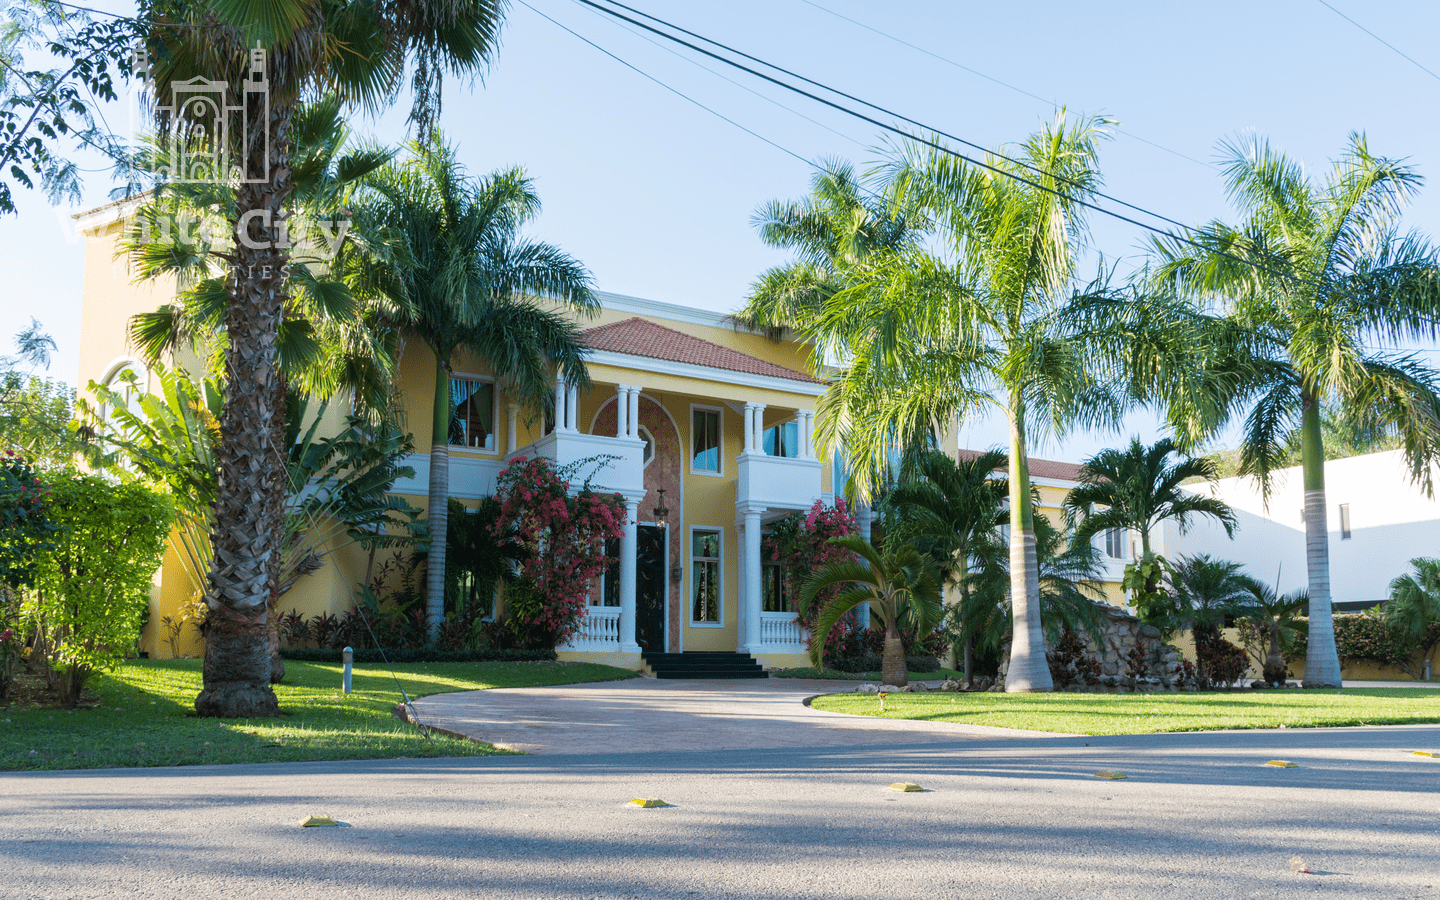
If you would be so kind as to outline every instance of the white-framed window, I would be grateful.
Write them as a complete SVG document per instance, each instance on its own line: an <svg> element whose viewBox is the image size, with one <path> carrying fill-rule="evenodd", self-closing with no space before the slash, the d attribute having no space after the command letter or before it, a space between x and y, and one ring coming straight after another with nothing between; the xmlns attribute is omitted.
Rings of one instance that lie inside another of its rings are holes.
<svg viewBox="0 0 1440 900"><path fill-rule="evenodd" d="M450 380L450 398L451 410L449 428L449 445L495 453L497 446L498 398L494 380L468 375L453 375Z"/></svg>
<svg viewBox="0 0 1440 900"><path fill-rule="evenodd" d="M1115 529L1109 529L1104 532L1105 540L1105 551L1107 556L1113 559L1123 559L1128 557L1128 529L1119 528Z"/></svg>
<svg viewBox="0 0 1440 900"><path fill-rule="evenodd" d="M1352 536L1350 513L1350 506L1347 502L1339 505L1339 523L1342 540L1350 540Z"/></svg>
<svg viewBox="0 0 1440 900"><path fill-rule="evenodd" d="M785 458L797 458L799 452L798 429L798 423L792 421L779 424L764 431L762 438L762 448L767 455Z"/></svg>
<svg viewBox="0 0 1440 900"><path fill-rule="evenodd" d="M723 459L724 455L723 438L724 417L722 408L691 405L691 473L716 476L723 475Z"/></svg>
<svg viewBox="0 0 1440 900"><path fill-rule="evenodd" d="M789 582L783 566L776 562L764 562L762 570L762 612L794 612Z"/></svg>
<svg viewBox="0 0 1440 900"><path fill-rule="evenodd" d="M709 627L719 627L723 625L723 528L691 527L690 532L691 556L690 613L692 626Z"/></svg>

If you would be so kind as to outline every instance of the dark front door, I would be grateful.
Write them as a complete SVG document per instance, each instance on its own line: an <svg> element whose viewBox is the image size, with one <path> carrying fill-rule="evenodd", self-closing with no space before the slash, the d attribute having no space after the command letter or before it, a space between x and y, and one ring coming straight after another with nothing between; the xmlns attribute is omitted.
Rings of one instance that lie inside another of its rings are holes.
<svg viewBox="0 0 1440 900"><path fill-rule="evenodd" d="M665 525L638 525L636 572L636 641L643 649L655 652L665 652L665 627L667 531Z"/></svg>

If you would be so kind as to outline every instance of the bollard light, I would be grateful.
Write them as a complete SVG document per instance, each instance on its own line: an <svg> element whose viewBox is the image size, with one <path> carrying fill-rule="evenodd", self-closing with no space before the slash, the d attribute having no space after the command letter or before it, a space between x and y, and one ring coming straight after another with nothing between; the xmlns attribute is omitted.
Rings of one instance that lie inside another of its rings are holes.
<svg viewBox="0 0 1440 900"><path fill-rule="evenodd" d="M353 648L348 646L342 650L343 672L343 692L347 694L351 693L352 683Z"/></svg>

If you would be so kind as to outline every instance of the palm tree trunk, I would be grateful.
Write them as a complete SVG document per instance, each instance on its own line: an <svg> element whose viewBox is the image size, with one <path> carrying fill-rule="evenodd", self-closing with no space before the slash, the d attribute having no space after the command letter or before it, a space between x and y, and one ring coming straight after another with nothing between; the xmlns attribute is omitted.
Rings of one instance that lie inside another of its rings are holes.
<svg viewBox="0 0 1440 900"><path fill-rule="evenodd" d="M903 642L894 623L894 615L888 617L882 655L882 683L902 688L908 684L908 671Z"/></svg>
<svg viewBox="0 0 1440 900"><path fill-rule="evenodd" d="M449 479L448 474L448 449L450 416L449 371L444 358L437 352L434 416L430 462L428 500L428 512L431 535L430 549L427 560L426 586L426 616L427 642L434 642L444 618L444 593L448 524Z"/></svg>
<svg viewBox="0 0 1440 900"><path fill-rule="evenodd" d="M1303 686L1307 688L1341 687L1342 678L1334 636L1331 596L1323 445L1318 398L1307 396L1303 399L1301 445L1302 467L1304 482L1304 517L1305 521L1309 608L1308 642Z"/></svg>
<svg viewBox="0 0 1440 900"><path fill-rule="evenodd" d="M1046 658L1042 625L1037 553L1033 522L1025 434L1024 407L1017 390L1012 395L1010 410L1010 475L1009 480L1011 531L1010 542L1010 566L1013 626L1010 660L1006 676L1005 692L1049 692L1055 689Z"/></svg>
<svg viewBox="0 0 1440 900"><path fill-rule="evenodd" d="M274 464L284 449L275 446L273 418L278 379L275 346L283 313L287 252L278 245L278 229L291 188L288 146L292 105L277 102L267 123L267 135L244 135L247 171L271 171L268 183L240 183L236 191L237 227L225 326L228 343L226 354L226 399L221 417L222 450L218 462L218 487L212 538L214 551L206 600L208 608L202 691L194 703L201 716L236 717L278 716L278 701L270 683L269 608L273 548L283 523L275 519L275 496L285 491L284 471Z"/></svg>
<svg viewBox="0 0 1440 900"><path fill-rule="evenodd" d="M269 648L270 682L274 684L282 682L285 672L284 662L280 652L280 643L278 604L281 593L280 570L285 550L285 531L284 524L288 495L287 449L285 442L287 427L287 385L284 373L279 372L275 385L275 395L271 403L272 414L271 427L274 433L275 465L286 480L284 488L271 497L271 513L281 526L274 529L269 554L269 586L267 604L267 636Z"/></svg>

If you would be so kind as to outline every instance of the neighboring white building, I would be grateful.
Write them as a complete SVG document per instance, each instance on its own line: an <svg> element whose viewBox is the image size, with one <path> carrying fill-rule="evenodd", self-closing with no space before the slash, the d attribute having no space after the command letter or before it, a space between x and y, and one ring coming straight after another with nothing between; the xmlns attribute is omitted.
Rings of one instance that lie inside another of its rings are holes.
<svg viewBox="0 0 1440 900"><path fill-rule="evenodd" d="M1338 609L1356 608L1386 599L1390 580L1409 571L1411 558L1440 555L1440 502L1411 480L1401 450L1326 461L1327 521L1330 537L1331 595ZM1233 507L1240 522L1233 541L1209 518L1197 521L1183 537L1174 522L1166 522L1154 549L1170 559L1201 553L1242 563L1249 574L1273 586L1277 579L1282 593L1306 586L1302 472L1298 466L1276 472L1268 504L1261 496L1258 483L1252 478L1229 478L1191 488L1221 499Z"/></svg>

